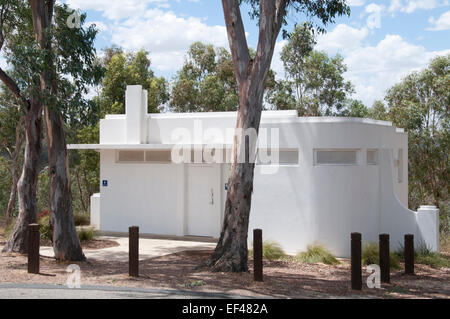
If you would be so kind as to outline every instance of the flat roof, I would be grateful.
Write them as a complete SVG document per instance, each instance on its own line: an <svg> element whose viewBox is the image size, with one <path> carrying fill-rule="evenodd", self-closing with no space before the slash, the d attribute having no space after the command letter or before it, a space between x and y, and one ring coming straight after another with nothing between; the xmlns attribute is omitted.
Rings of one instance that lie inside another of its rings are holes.
<svg viewBox="0 0 450 319"><path fill-rule="evenodd" d="M218 149L219 148L231 148L234 146L231 144L222 144L215 143L211 144L68 144L66 149L73 150L77 149L92 150L170 150L176 146L180 148L186 147L189 148L202 148L206 146L209 147Z"/></svg>

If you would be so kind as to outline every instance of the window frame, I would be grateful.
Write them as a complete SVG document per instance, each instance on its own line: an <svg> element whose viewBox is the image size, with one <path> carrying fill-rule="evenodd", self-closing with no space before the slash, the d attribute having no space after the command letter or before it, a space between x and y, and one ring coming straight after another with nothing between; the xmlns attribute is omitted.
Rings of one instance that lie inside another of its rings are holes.
<svg viewBox="0 0 450 319"><path fill-rule="evenodd" d="M360 166L361 160L361 149L359 148L314 148L313 151L313 166ZM344 152L355 152L355 162L353 163L320 163L316 160L318 159L317 153L322 151L325 152L335 152L339 151Z"/></svg>

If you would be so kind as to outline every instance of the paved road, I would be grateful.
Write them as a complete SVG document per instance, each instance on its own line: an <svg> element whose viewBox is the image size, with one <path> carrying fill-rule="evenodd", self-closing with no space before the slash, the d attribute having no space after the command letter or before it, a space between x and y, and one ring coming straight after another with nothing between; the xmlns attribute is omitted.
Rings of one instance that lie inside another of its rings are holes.
<svg viewBox="0 0 450 319"><path fill-rule="evenodd" d="M191 299L212 298L217 299L228 298L232 299L241 298L249 298L235 295L178 290L146 289L127 287L95 286L83 286L79 289L71 289L65 286L46 284L24 284L11 283L7 284L0 284L0 299L163 299L167 298L176 299Z"/></svg>

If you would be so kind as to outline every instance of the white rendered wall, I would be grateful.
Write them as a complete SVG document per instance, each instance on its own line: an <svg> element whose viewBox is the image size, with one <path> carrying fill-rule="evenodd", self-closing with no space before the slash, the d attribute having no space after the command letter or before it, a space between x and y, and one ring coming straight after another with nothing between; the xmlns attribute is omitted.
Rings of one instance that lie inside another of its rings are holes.
<svg viewBox="0 0 450 319"><path fill-rule="evenodd" d="M298 118L295 112L290 111L263 112L260 128L279 129L280 149L299 149L299 165L281 165L275 174L262 174L262 166L256 165L250 220L249 237L250 242L253 228L263 228L263 239L277 241L291 254L305 249L307 245L316 242L321 243L336 255L349 257L350 232L362 232L363 242L377 242L379 233L386 232L391 235L391 245L396 249L406 233L415 233L416 242L425 241L434 249L438 248L438 215L435 210L427 208L418 213L407 210L408 192L408 155L407 134L393 127L390 123L363 119L333 118ZM115 163L115 150L101 150L101 180L108 180L108 187L101 186L100 226L102 230L125 232L130 225L139 225L143 233L186 236L186 203L187 197L186 164ZM134 88L140 94L141 108L129 109L138 102L127 98L127 115L108 115L100 124L100 144L122 144L132 149L134 144L172 144L177 142L172 139L174 130L179 129L191 137L190 143L232 143L232 135L226 134L235 127L236 113L152 114L146 115L144 92ZM357 165L338 165L320 166L314 165L314 149L357 149L359 153ZM222 164L217 169L217 188L220 189L216 213L222 221L226 195L225 184L228 180L229 164ZM367 165L366 154L368 149L378 149L379 165ZM395 162L399 148L403 153L403 181L398 181L398 169ZM213 128L223 134L207 140L199 133ZM128 128L139 119L143 120L140 127Z"/></svg>
<svg viewBox="0 0 450 319"><path fill-rule="evenodd" d="M90 198L90 224L99 230L100 226L100 193L94 193Z"/></svg>
<svg viewBox="0 0 450 319"><path fill-rule="evenodd" d="M184 192L184 166L175 164L116 163L114 150L105 150L100 152L101 161L100 180L107 180L108 186L101 186L101 217L100 226L102 230L123 232L128 230L129 226L135 225L140 226L140 231L144 233L184 236L183 222Z"/></svg>
<svg viewBox="0 0 450 319"><path fill-rule="evenodd" d="M265 175L260 173L261 166L256 166L254 188L250 221L250 229L262 227L264 239L277 241L291 254L305 249L307 245L316 242L322 244L338 256L349 256L350 232L362 232L364 242L377 242L381 227L381 188L380 175L381 165L366 165L366 149L399 148L407 148L406 139L397 139L395 127L358 123L303 123L291 124L285 123L280 133L281 145L287 147L296 144L300 146L299 166L281 166L276 175ZM333 165L325 166L314 166L313 150L317 148L329 149L338 148L360 150L359 164L346 166ZM399 216L388 219L394 225L402 224L403 220ZM396 186L407 195L407 184L404 182ZM413 224L406 233L416 232ZM391 194L393 194L393 176L391 176ZM408 196L398 194L406 202ZM278 125L274 123L262 126ZM252 232L248 232L251 241Z"/></svg>

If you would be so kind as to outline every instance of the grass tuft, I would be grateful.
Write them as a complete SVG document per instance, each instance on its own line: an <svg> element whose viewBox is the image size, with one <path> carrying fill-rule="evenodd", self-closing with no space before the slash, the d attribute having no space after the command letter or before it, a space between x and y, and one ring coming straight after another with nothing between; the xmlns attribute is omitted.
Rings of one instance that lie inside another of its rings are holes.
<svg viewBox="0 0 450 319"><path fill-rule="evenodd" d="M367 243L363 246L362 253L362 264L364 265L368 265L375 264L379 265L379 245L376 243ZM390 251L390 265L391 269L400 269L400 265L398 256L394 253Z"/></svg>
<svg viewBox="0 0 450 319"><path fill-rule="evenodd" d="M90 215L87 213L75 213L74 216L74 220L75 226L83 226L90 225Z"/></svg>
<svg viewBox="0 0 450 319"><path fill-rule="evenodd" d="M301 263L322 263L331 265L340 263L326 248L322 246L317 244L309 245L308 244L307 251L298 253L295 257L294 260Z"/></svg>
<svg viewBox="0 0 450 319"><path fill-rule="evenodd" d="M286 257L287 256L280 244L277 243L272 241L264 241L263 244L263 258L268 260L270 261L282 259ZM249 249L248 255L253 257L253 249Z"/></svg>
<svg viewBox="0 0 450 319"><path fill-rule="evenodd" d="M80 241L88 241L93 239L94 237L94 229L90 228L91 229L84 228L86 229L81 229L77 230L77 233Z"/></svg>

